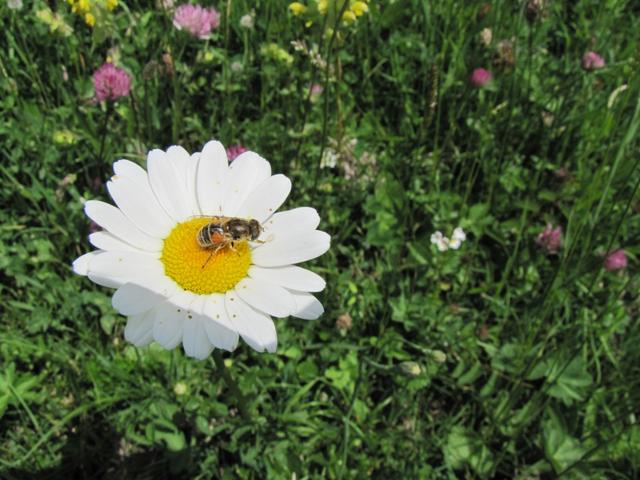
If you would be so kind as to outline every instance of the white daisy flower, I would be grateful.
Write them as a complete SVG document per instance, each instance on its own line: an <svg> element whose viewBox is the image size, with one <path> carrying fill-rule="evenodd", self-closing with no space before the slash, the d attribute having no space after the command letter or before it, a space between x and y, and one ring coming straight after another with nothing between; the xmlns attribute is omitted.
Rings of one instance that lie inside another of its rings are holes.
<svg viewBox="0 0 640 480"><path fill-rule="evenodd" d="M283 174L272 175L270 163L252 151L243 153L229 165L225 149L219 141L209 141L200 152L190 155L181 146L172 146L166 151L155 149L148 154L147 171L131 161L121 159L114 164L115 176L106 184L116 206L95 199L85 202L85 214L105 230L90 235L89 240L97 249L73 261L73 270L101 285L117 289L112 298L113 307L128 318L124 337L136 346L143 346L155 341L168 350L181 344L188 356L204 360L215 347L233 352L240 337L255 350L274 352L277 346L277 333L271 317L283 318L291 315L303 319L316 319L324 312L323 306L311 293L323 290L326 282L316 274L295 265L322 255L330 247L330 235L317 229L320 219L315 209L303 207L276 213L289 194L292 182Z"/></svg>

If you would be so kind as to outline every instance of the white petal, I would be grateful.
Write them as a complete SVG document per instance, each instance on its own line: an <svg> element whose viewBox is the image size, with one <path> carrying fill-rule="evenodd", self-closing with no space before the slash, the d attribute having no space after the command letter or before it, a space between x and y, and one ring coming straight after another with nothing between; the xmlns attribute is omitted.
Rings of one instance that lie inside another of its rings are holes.
<svg viewBox="0 0 640 480"><path fill-rule="evenodd" d="M85 276L88 275L89 269L89 265L91 261L94 257L98 255L103 252L96 251L92 251L85 254L77 258L72 264L72 270L77 274Z"/></svg>
<svg viewBox="0 0 640 480"><path fill-rule="evenodd" d="M210 342L212 343L214 347L229 351L233 351L237 347L239 336L229 318L225 306L225 296L221 294L215 294L204 298L204 303L202 307L202 314L204 318L203 324Z"/></svg>
<svg viewBox="0 0 640 480"><path fill-rule="evenodd" d="M187 196L185 181L185 174L177 171L174 167L167 154L160 149L154 149L148 153L147 164L150 184L154 193L165 210L175 221L181 221L191 216L192 212L190 206Z"/></svg>
<svg viewBox="0 0 640 480"><path fill-rule="evenodd" d="M196 187L198 166L200 158L200 151L191 155L189 159L186 178L186 188L192 216L200 216L201 214L198 201Z"/></svg>
<svg viewBox="0 0 640 480"><path fill-rule="evenodd" d="M109 288L118 288L123 285L126 281L125 279L110 277L106 277L96 273L90 272L87 276L91 281L101 286Z"/></svg>
<svg viewBox="0 0 640 480"><path fill-rule="evenodd" d="M99 285L110 288L118 288L127 282L126 278L120 277L115 277L108 274L104 274L99 271L92 270L90 269L87 276L91 281Z"/></svg>
<svg viewBox="0 0 640 480"><path fill-rule="evenodd" d="M261 225L264 230L260 236L260 240L265 241L272 241L284 235L291 235L292 233L312 231L319 227L320 218L316 210L310 207L301 207L290 210L276 213Z"/></svg>
<svg viewBox="0 0 640 480"><path fill-rule="evenodd" d="M461 242L465 240L466 240L466 235L462 228L458 227L454 229L452 237L452 240L458 240Z"/></svg>
<svg viewBox="0 0 640 480"><path fill-rule="evenodd" d="M112 298L112 305L118 312L124 315L136 315L145 312L174 294L177 290L177 286L169 280L159 276L155 288L135 283L127 283L121 286L114 294Z"/></svg>
<svg viewBox="0 0 640 480"><path fill-rule="evenodd" d="M182 146L174 145L168 148L166 152L167 156L169 160L172 164L176 172L182 183L182 184L186 186L186 179L190 156L189 154Z"/></svg>
<svg viewBox="0 0 640 480"><path fill-rule="evenodd" d="M286 289L271 283L247 277L236 284L235 290L238 295L243 300L252 307L263 312L278 318L282 318L290 315L295 308L295 304L290 294Z"/></svg>
<svg viewBox="0 0 640 480"><path fill-rule="evenodd" d="M156 272L160 275L164 275L162 263L153 256L144 253L129 251L118 252L106 251L95 257L91 262L89 266L89 273L97 273L115 277L132 278L137 278L140 271L145 270Z"/></svg>
<svg viewBox="0 0 640 480"><path fill-rule="evenodd" d="M271 175L271 168L269 163L257 154L253 152L244 152L235 159L229 167L225 187L225 191L223 201L223 214L226 216L236 216L237 212L254 188L261 183Z"/></svg>
<svg viewBox="0 0 640 480"><path fill-rule="evenodd" d="M162 239L166 237L174 226L175 222L166 214L164 210L159 204L155 196L147 183L141 185L126 177L113 177L116 179L107 182L107 188L111 196L116 204L125 215L142 231L153 237Z"/></svg>
<svg viewBox="0 0 640 480"><path fill-rule="evenodd" d="M153 329L153 337L160 345L169 350L175 348L182 340L183 334L184 310L169 301L157 305L156 310L155 321Z"/></svg>
<svg viewBox="0 0 640 480"><path fill-rule="evenodd" d="M153 341L153 333L154 321L156 313L154 310L149 310L139 315L129 316L124 332L124 336L127 341L138 347L142 347L147 345Z"/></svg>
<svg viewBox="0 0 640 480"><path fill-rule="evenodd" d="M260 352L264 351L275 352L277 345L277 335L274 323L269 316L252 308L243 301L231 290L225 294L225 306L230 318L241 337L254 349Z"/></svg>
<svg viewBox="0 0 640 480"><path fill-rule="evenodd" d="M135 182L139 184L149 184L148 174L142 167L135 163L126 159L122 159L115 162L113 166L114 172L116 176L120 176L129 178Z"/></svg>
<svg viewBox="0 0 640 480"><path fill-rule="evenodd" d="M461 241L458 239L454 239L456 238L449 240L449 248L456 250L461 246Z"/></svg>
<svg viewBox="0 0 640 480"><path fill-rule="evenodd" d="M270 177L258 185L244 202L236 216L255 219L259 222L263 222L273 215L276 210L282 205L288 196L291 190L291 182L285 175L279 174Z"/></svg>
<svg viewBox="0 0 640 480"><path fill-rule="evenodd" d="M101 201L90 200L85 203L84 210L87 216L103 228L120 239L143 250L154 252L160 251L162 247L162 242L159 238L154 238L144 233L135 226L124 214L124 213L114 206Z"/></svg>
<svg viewBox="0 0 640 480"><path fill-rule="evenodd" d="M296 304L296 308L292 316L308 320L313 320L318 318L324 313L324 309L321 303L311 294L302 292L292 292L291 293Z"/></svg>
<svg viewBox="0 0 640 480"><path fill-rule="evenodd" d="M233 322L231 321L225 308L225 294L216 293L208 296L203 296L204 301L202 307L201 313L209 318L214 322L230 330L234 331L235 329Z"/></svg>
<svg viewBox="0 0 640 480"><path fill-rule="evenodd" d="M81 275L85 275L96 284L110 288L116 288L123 284L124 280L121 278L115 278L111 276L98 273L92 271L92 266L96 260L106 252L100 250L96 251L90 252L80 257L73 262L72 266L74 272Z"/></svg>
<svg viewBox="0 0 640 480"><path fill-rule="evenodd" d="M158 278L165 277L162 265L158 259L148 255L135 252L115 252L109 251L105 252L101 252L92 259L88 267L88 277L93 281L98 284L112 288L116 288L128 282L139 283L143 285L153 284L154 278Z"/></svg>
<svg viewBox="0 0 640 480"><path fill-rule="evenodd" d="M303 262L318 257L327 251L330 246L330 237L327 233L315 230L310 232L300 233L280 238L255 248L252 253L252 260L256 265L264 267L272 267L283 266Z"/></svg>
<svg viewBox="0 0 640 480"><path fill-rule="evenodd" d="M112 234L106 231L99 231L89 235L89 242L96 248L107 251L131 251L143 253L148 253L121 240ZM156 255L160 253L157 251Z"/></svg>
<svg viewBox="0 0 640 480"><path fill-rule="evenodd" d="M442 237L444 238L439 239L437 243L438 250L442 252L448 250L449 246L449 239L446 237Z"/></svg>
<svg viewBox="0 0 640 480"><path fill-rule="evenodd" d="M174 168L176 175L174 180L184 198L188 208L189 213L186 218L195 216L200 214L195 193L195 176L197 168L198 153L192 156L181 146L175 145L168 148L166 153L169 160Z"/></svg>
<svg viewBox="0 0 640 480"><path fill-rule="evenodd" d="M222 215L224 190L228 173L228 161L225 149L219 141L210 141L205 145L201 154L197 172L196 187L200 209L203 215Z"/></svg>
<svg viewBox="0 0 640 480"><path fill-rule="evenodd" d="M265 268L252 265L247 273L252 278L266 281L292 290L308 292L317 292L321 291L325 288L326 283L322 277L311 271L297 266L289 266L273 268Z"/></svg>
<svg viewBox="0 0 640 480"><path fill-rule="evenodd" d="M184 350L187 356L202 360L208 357L213 349L213 345L209 340L203 324L205 317L197 315L184 321L183 344Z"/></svg>

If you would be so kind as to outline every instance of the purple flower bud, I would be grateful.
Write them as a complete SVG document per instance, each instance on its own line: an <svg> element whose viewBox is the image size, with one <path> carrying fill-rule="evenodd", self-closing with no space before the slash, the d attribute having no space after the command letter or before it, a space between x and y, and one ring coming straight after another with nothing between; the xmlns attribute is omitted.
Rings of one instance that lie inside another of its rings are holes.
<svg viewBox="0 0 640 480"><path fill-rule="evenodd" d="M476 68L472 73L469 79L470 83L475 87L480 88L485 86L493 80L493 76L491 72L483 68Z"/></svg>
<svg viewBox="0 0 640 480"><path fill-rule="evenodd" d="M605 66L605 61L600 55L593 51L589 51L583 55L582 60L582 68L588 71L600 69Z"/></svg>
<svg viewBox="0 0 640 480"><path fill-rule="evenodd" d="M242 145L238 144L230 146L226 149L227 156L230 163L231 162L237 157L241 154L249 150Z"/></svg>
<svg viewBox="0 0 640 480"><path fill-rule="evenodd" d="M537 236L536 243L548 253L553 254L557 253L561 245L562 241L562 229L560 225L554 228L552 224L547 224L546 228Z"/></svg>

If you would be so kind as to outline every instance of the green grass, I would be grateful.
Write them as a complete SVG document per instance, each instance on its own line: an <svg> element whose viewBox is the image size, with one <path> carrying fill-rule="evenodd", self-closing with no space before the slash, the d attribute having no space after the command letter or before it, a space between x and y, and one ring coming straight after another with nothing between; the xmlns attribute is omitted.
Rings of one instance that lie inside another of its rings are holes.
<svg viewBox="0 0 640 480"><path fill-rule="evenodd" d="M497 2L486 12L482 2L436 1L373 2L354 26L335 28L335 15L316 19L309 29L279 1L218 3L223 21L209 42L193 39L173 28L170 15L144 1L122 4L92 31L61 1L54 7L75 30L70 37L53 34L34 14L46 5L38 0L17 12L0 5L4 23L0 56L0 176L4 188L0 193L0 315L0 477L5 478L392 478L550 478L631 479L640 476L638 406L640 399L639 298L640 182L638 129L640 125L640 15L632 0L549 2L542 18L526 20L524 2ZM248 418L240 414L238 402L212 359L202 362L153 346L139 350L123 341L124 319L110 306L111 291L71 273L70 262L90 248L83 200L108 197L104 184L116 159L129 158L143 165L147 150L177 143L194 152L212 137L257 151L294 182L286 207L315 206L322 217L321 228L332 235L332 249L309 266L328 280L321 298L327 312L314 323L291 318L277 321L279 345L277 354L258 354L244 344L224 357L247 402ZM133 75L132 95L112 105L93 105L91 75L109 55ZM448 234L461 225L469 236L459 251L438 252L429 237L436 229ZM560 253L548 256L534 241L547 222L564 227ZM619 273L602 268L603 253L624 247L630 265ZM290 45L295 39L316 47L331 69L320 68ZM485 89L472 89L467 78L476 66L492 69L494 81ZM515 66L494 65L498 41L514 41ZM600 52L607 67L589 73L580 68L580 59L588 49ZM290 66L264 52L274 42L293 56ZM328 148L340 151L336 168L320 168L320 160ZM242 30L238 19L255 8L255 30ZM342 332L334 324L343 313L352 317L352 328ZM483 27L492 29L493 43L485 48L478 38ZM309 84L322 83L324 92L310 102ZM72 142L55 142L60 130L72 132ZM171 54L174 73L169 76L162 54ZM628 85L613 101L613 90Z"/></svg>

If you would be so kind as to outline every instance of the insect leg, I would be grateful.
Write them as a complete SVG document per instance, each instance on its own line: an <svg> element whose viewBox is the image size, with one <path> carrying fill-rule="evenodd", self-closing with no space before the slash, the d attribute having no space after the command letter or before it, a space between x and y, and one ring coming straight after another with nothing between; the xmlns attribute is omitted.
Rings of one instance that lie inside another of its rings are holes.
<svg viewBox="0 0 640 480"><path fill-rule="evenodd" d="M206 261L205 262L202 267L203 270L205 267L212 258L220 249L224 247L224 245L220 245L213 249L212 249L210 254Z"/></svg>

